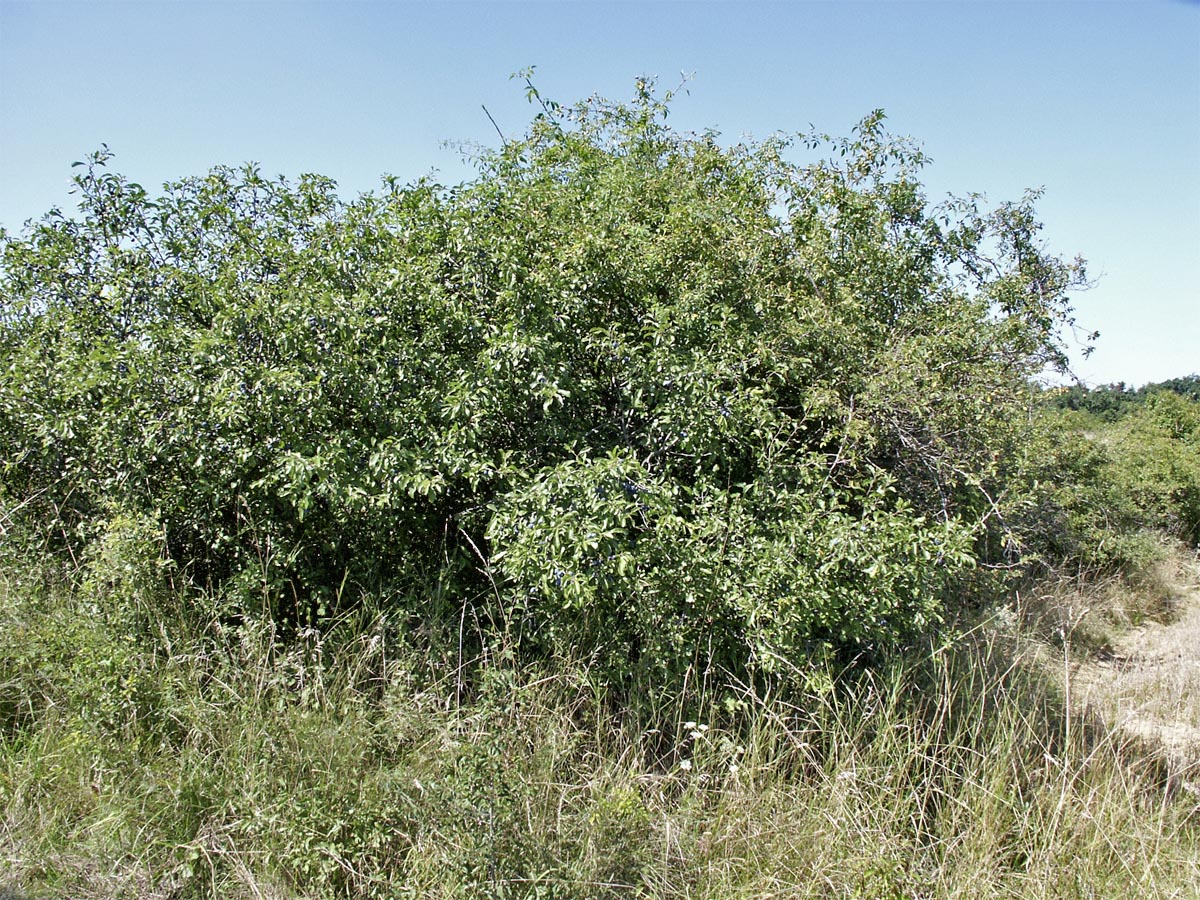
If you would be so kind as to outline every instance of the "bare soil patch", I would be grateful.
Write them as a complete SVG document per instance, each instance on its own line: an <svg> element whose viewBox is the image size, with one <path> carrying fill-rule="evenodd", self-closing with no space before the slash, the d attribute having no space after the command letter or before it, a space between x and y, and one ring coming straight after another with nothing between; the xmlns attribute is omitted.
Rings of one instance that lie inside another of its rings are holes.
<svg viewBox="0 0 1200 900"><path fill-rule="evenodd" d="M1178 613L1168 623L1147 622L1115 637L1107 654L1072 659L1068 671L1071 705L1099 717L1103 722L1136 740L1162 752L1173 772L1191 789L1200 778L1200 572L1194 564L1180 572Z"/></svg>

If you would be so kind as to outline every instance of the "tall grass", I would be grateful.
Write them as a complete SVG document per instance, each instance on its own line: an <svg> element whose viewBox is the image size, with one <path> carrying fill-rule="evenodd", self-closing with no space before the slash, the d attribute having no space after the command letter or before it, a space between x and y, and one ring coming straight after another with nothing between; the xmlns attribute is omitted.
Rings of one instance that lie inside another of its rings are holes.
<svg viewBox="0 0 1200 900"><path fill-rule="evenodd" d="M498 647L466 668L453 654L414 653L381 610L284 643L266 624L228 626L197 603L68 583L45 565L7 567L0 585L0 894L36 898L715 898L990 898L1195 897L1200 880L1200 811L1189 773L1169 770L1153 751L1068 708L1062 691L1036 668L1022 664L1025 638L1013 620L992 622L945 646L929 646L863 672L814 666L806 695L785 697L747 688L713 697L703 691L654 707L622 707L575 661L521 670Z"/></svg>

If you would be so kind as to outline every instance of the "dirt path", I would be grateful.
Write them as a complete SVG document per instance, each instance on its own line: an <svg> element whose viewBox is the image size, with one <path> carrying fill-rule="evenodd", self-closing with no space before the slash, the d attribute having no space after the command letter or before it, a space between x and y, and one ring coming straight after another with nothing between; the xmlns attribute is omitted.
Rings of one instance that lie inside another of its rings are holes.
<svg viewBox="0 0 1200 900"><path fill-rule="evenodd" d="M1099 714L1109 725L1162 749L1175 772L1192 780L1200 778L1200 586L1196 569L1192 568L1184 574L1188 582L1180 585L1182 606L1179 617L1168 624L1150 623L1132 630L1114 641L1113 652L1107 659L1089 659L1072 666L1071 701Z"/></svg>

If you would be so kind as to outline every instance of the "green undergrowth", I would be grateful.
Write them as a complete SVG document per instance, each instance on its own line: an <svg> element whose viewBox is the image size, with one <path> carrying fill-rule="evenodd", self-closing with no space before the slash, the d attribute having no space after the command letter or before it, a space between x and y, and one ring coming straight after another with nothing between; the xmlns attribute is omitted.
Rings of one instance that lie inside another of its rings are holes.
<svg viewBox="0 0 1200 900"><path fill-rule="evenodd" d="M783 696L763 687L714 693L701 681L672 703L617 703L579 659L517 669L503 646L485 647L483 659L459 660L453 651L416 653L386 615L365 611L352 621L285 641L267 624L209 619L199 596L175 604L87 581L74 586L46 565L8 565L0 586L0 884L11 896L30 898L687 898L1192 897L1200 878L1200 813L1192 783L1100 722L1069 715L1054 687L1015 663L1026 639L1017 616L995 617L947 646L925 646L865 670L816 664L803 674L808 689Z"/></svg>

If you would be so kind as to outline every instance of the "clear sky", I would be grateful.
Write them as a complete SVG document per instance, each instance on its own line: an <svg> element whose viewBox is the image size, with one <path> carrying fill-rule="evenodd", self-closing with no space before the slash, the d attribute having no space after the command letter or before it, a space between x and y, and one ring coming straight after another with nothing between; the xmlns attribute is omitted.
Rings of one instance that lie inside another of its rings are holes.
<svg viewBox="0 0 1200 900"><path fill-rule="evenodd" d="M451 142L497 143L485 106L506 133L520 133L532 114L510 72L535 64L541 93L567 103L593 93L627 99L637 75L657 75L664 87L679 84L681 71L695 74L671 115L677 128L718 127L729 139L816 127L839 136L870 110L883 107L893 132L915 136L935 162L925 175L931 199L978 190L994 201L1018 198L1025 187L1045 187L1041 210L1048 245L1062 255L1086 257L1099 286L1075 298L1081 328L1102 332L1093 357L1076 361L1076 372L1090 382L1143 383L1200 371L1200 5L1163 0L1123 3L679 3L65 2L0 0L0 225L12 230L56 205L69 209L70 163L106 141L116 153L115 168L148 187L218 165L257 161L268 174L322 173L336 179L347 197L377 187L383 172L408 180L436 171L445 184L470 176Z"/></svg>

